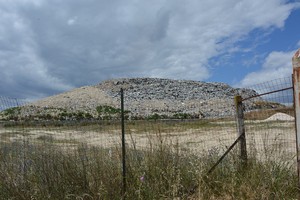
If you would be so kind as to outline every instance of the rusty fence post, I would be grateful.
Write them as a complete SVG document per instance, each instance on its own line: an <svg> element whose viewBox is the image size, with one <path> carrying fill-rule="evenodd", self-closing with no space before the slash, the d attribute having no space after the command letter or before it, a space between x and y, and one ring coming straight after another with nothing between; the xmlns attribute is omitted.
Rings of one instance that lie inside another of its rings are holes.
<svg viewBox="0 0 300 200"><path fill-rule="evenodd" d="M247 160L247 155L246 138L245 133L244 116L243 108L242 97L240 96L235 96L236 115L236 117L238 138L240 138L239 142L240 146L240 156L242 160L242 161L246 162Z"/></svg>
<svg viewBox="0 0 300 200"><path fill-rule="evenodd" d="M300 126L300 49L298 49L298 50L294 55L292 59L293 71L293 84L294 102L295 120L296 140L297 146L296 144L297 156L297 162L298 182L298 188L300 189L300 144L300 132L299 134ZM298 198L299 200L300 198L300 192Z"/></svg>

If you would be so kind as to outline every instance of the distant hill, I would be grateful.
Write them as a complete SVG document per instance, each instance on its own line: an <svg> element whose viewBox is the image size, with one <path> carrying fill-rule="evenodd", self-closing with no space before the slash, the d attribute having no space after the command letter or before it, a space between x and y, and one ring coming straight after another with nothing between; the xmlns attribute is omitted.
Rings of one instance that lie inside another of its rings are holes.
<svg viewBox="0 0 300 200"><path fill-rule="evenodd" d="M120 89L123 88L125 98L124 102L128 117L136 119L143 118L203 118L220 117L229 115L233 115L233 100L234 96L239 95L246 97L252 96L257 94L254 90L239 88L235 88L223 83L210 83L194 81L153 78L123 78L104 81L96 85L82 87L37 101L17 109L11 109L7 112L2 113L2 118L20 118L43 119L73 119L92 118L109 119L118 117L120 109ZM255 106L252 101L244 106Z"/></svg>

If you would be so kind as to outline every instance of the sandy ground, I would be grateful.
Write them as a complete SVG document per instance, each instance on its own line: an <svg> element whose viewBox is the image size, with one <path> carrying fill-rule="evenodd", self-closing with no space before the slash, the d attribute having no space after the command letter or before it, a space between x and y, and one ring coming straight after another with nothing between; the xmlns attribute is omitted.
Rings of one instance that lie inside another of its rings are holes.
<svg viewBox="0 0 300 200"><path fill-rule="evenodd" d="M227 121L225 122L213 122L216 126L200 128L190 128L185 130L179 129L161 130L155 126L146 128L142 132L132 128L126 128L126 144L130 147L140 149L150 149L162 143L172 146L177 146L183 151L188 151L197 154L203 153L207 154L217 150L221 154L236 140L237 136L236 126L234 121ZM81 129L77 127L76 129L43 128L35 129L31 128L15 129L0 129L0 135L1 141L7 142L20 141L28 141L41 144L46 142L55 144L65 149L65 150L76 147L82 143L92 146L100 146L106 148L111 148L120 147L121 141L121 130L117 128L108 130L88 129L89 128ZM247 147L252 153L256 153L265 159L269 159L265 156L278 157L282 157L287 159L293 159L296 154L296 144L294 122L290 120L269 120L267 121L246 121L245 125L247 142Z"/></svg>

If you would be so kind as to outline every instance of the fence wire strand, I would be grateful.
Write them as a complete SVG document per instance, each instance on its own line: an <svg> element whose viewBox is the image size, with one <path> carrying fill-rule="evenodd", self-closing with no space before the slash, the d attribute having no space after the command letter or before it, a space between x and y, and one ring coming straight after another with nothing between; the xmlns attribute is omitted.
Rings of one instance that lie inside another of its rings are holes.
<svg viewBox="0 0 300 200"><path fill-rule="evenodd" d="M278 79L253 86L251 88L263 95L249 98L243 102L251 101L256 105L250 108L248 107L245 108L246 129L247 141L249 145L248 149L254 154L262 159L270 159L283 161L296 162L296 152L295 120L295 117L293 106L293 96L292 77L288 78L284 78ZM273 91L278 91L274 93Z"/></svg>
<svg viewBox="0 0 300 200"><path fill-rule="evenodd" d="M90 172L86 174L79 174L86 182L82 183L88 187L88 180L96 184L98 180L94 179L93 175L97 170L101 172L101 167L113 163L121 163L121 125L119 120L107 120L91 119L55 121L49 120L38 120L31 116L30 120L16 121L12 118L0 120L0 148L3 154L10 151L11 156L5 159L10 160L0 167L7 167L25 174L32 168L35 161L29 155L43 153L40 155L52 159L61 159L59 165L55 166L49 162L43 164L42 168L46 170L50 168L70 167L64 155L74 155L69 159L75 159L76 165L74 169ZM157 115L149 116L148 120L126 120L125 124L127 161L127 165L131 167L137 163L141 170L140 174L145 174L144 164L146 155L157 150L163 151L163 147L173 153L182 155L193 154L199 159L205 156L213 157L215 162L235 142L238 137L237 131L234 100L232 94L232 99L202 100L190 105L196 111L190 115L182 112L178 119L164 119ZM245 127L248 155L257 157L261 160L269 160L289 162L295 162L296 148L293 103L292 83L291 78L283 78L249 87L250 90L255 90L257 95L287 88L291 88L286 90L261 96L243 96L244 102ZM0 110L6 112L7 115L15 110L10 108L26 105L22 100L0 97ZM109 157L109 161L103 162L98 159L102 156ZM118 168L112 172L111 177L122 171ZM238 147L234 147L232 151L237 151ZM127 103L125 97L125 111ZM123 94L126 96L126 89ZM179 101L174 103L182 104Z"/></svg>

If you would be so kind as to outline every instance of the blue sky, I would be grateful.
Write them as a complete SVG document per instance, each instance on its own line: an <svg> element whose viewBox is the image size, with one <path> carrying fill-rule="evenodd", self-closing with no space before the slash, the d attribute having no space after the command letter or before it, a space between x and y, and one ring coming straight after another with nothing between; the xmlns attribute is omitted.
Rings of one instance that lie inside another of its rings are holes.
<svg viewBox="0 0 300 200"><path fill-rule="evenodd" d="M222 1L204 0L190 0L185 2L178 0L116 0L112 1L98 0L16 0L12 1L0 0L0 95L15 98L38 99L66 91L77 87L96 84L104 80L115 78L134 77L153 77L179 79L213 82L224 82L236 87L247 87L262 82L278 78L289 77L292 72L291 58L293 54L300 46L300 30L299 26L300 12L300 1L272 0L263 1L259 0L226 0Z"/></svg>
<svg viewBox="0 0 300 200"><path fill-rule="evenodd" d="M226 67L222 67L219 63L218 66L214 65L218 58L212 58L211 66L214 66L213 75L207 80L219 82L225 82L234 86L239 86L247 76L253 73L261 77L261 81L254 80L244 84L244 86L250 86L258 83L275 79L289 77L292 73L292 66L291 59L294 52L300 48L300 28L298 25L300 18L300 10L296 8L285 21L284 26L279 28L273 28L265 30L263 29L255 29L248 34L245 40L237 42L236 46L247 49L248 51L236 52L227 59L225 63ZM282 59L282 63L278 63L279 66L274 67L273 69L285 68L288 72L275 74L277 75L269 77L267 71L263 70L263 66L268 65L267 58L274 59ZM272 56L277 53L277 55Z"/></svg>

